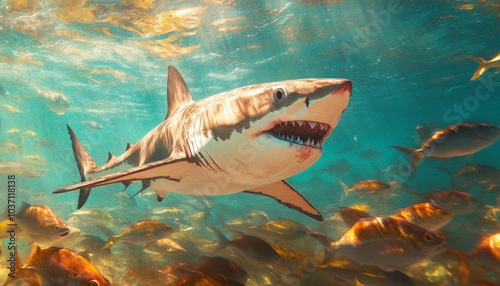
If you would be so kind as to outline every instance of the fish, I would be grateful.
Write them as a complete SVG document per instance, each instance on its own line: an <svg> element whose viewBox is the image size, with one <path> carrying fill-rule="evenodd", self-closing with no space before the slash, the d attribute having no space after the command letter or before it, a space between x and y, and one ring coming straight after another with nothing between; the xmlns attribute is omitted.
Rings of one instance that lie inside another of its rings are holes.
<svg viewBox="0 0 500 286"><path fill-rule="evenodd" d="M103 247L103 249L106 249L117 243L123 243L132 245L139 244L143 244L154 241L159 240L166 237L172 233L174 229L166 224L161 222L149 219L144 219L133 223L126 228L121 234L117 235L108 229L103 226L99 227L106 235L109 239L107 243Z"/></svg>
<svg viewBox="0 0 500 286"><path fill-rule="evenodd" d="M237 253L249 260L254 262L261 263L271 263L282 260L280 256L277 252L269 243L262 239L256 236L251 235L247 235L243 233L239 232L238 237L233 240L228 240L222 232L215 228L211 228L219 239L219 244L216 250L217 252L227 247L231 247L236 249Z"/></svg>
<svg viewBox="0 0 500 286"><path fill-rule="evenodd" d="M106 286L111 285L110 281L100 273L96 267L84 258L70 249L55 247L40 248L39 246L35 246L32 252L25 262L16 272L15 278L9 277L3 286L12 284L17 279L29 280L28 285L55 286L77 285L98 286ZM22 263L18 260L19 265Z"/></svg>
<svg viewBox="0 0 500 286"><path fill-rule="evenodd" d="M459 123L434 132L431 137L424 142L419 149L410 148L398 146L390 146L393 148L410 156L410 165L409 178L412 178L421 160L426 157L441 160L446 160L453 157L460 156L465 156L473 154L489 146L500 138L500 126L489 125L482 123L478 124L472 123Z"/></svg>
<svg viewBox="0 0 500 286"><path fill-rule="evenodd" d="M321 220L323 216L300 193L284 180L308 168L318 160L322 153L323 144L333 131L348 104L352 90L352 83L346 79L301 79L253 85L234 89L198 101L194 101L184 80L176 68L169 65L167 84L167 114L166 119L133 145L129 144L125 152L119 156L109 155L107 163L99 168L71 128L67 126L80 175L81 183L54 190L55 194L76 190L80 190L78 209L84 205L92 188L122 182L126 187L133 182L142 182L142 187L136 194L149 188L156 192L158 201L162 201L168 192L210 196L244 192L271 197L284 205L301 212L317 220Z"/></svg>
<svg viewBox="0 0 500 286"><path fill-rule="evenodd" d="M473 250L468 253L468 258L469 263L475 264L484 267L493 272L500 273L500 232L484 236L474 248Z"/></svg>
<svg viewBox="0 0 500 286"><path fill-rule="evenodd" d="M178 243L167 237L168 238L163 238L158 240L145 243L145 249L148 253L159 254L164 254L170 252L186 252L186 249Z"/></svg>
<svg viewBox="0 0 500 286"><path fill-rule="evenodd" d="M340 207L338 212L340 216L344 222L348 227L351 227L361 219L370 217L372 216L368 213L355 207Z"/></svg>
<svg viewBox="0 0 500 286"><path fill-rule="evenodd" d="M62 239L69 235L71 231L68 225L55 213L48 206L40 204L32 205L26 202L22 202L18 210L15 214L15 222L20 229L23 235L27 236L30 241L39 244L49 244Z"/></svg>
<svg viewBox="0 0 500 286"><path fill-rule="evenodd" d="M344 265L340 266L318 265L318 267L302 285L328 286L333 285L343 285L347 286L356 285L363 285L378 286L382 285L387 286L417 286L416 282L409 276L399 271L384 271L378 267L365 265Z"/></svg>
<svg viewBox="0 0 500 286"><path fill-rule="evenodd" d="M287 219L281 219L277 220L272 220L258 226L250 226L246 230L258 236L270 239L274 241L282 241L292 240L300 238L305 237L309 231L309 228L295 221Z"/></svg>
<svg viewBox="0 0 500 286"><path fill-rule="evenodd" d="M70 102L68 98L62 93L50 90L44 90L39 88L35 88L35 90L41 97L41 99L49 109L59 115L62 115L67 112L70 107Z"/></svg>
<svg viewBox="0 0 500 286"><path fill-rule="evenodd" d="M339 183L342 187L344 191L342 198L343 199L351 194L358 198L381 198L391 194L392 190L391 185L381 181L377 180L368 180L360 181L356 183L350 187L345 184L340 178L337 178Z"/></svg>
<svg viewBox="0 0 500 286"><path fill-rule="evenodd" d="M182 270L183 274L184 274L171 284L167 284L172 286L195 285L201 285L222 286L244 286L245 284L235 280L225 275L218 273L206 273L195 271L186 270Z"/></svg>
<svg viewBox="0 0 500 286"><path fill-rule="evenodd" d="M248 273L245 270L242 266L233 260L222 256L216 256L212 257L204 256L200 256L198 264L188 265L181 268L199 272L206 273L218 273L226 276L232 279L241 283L246 283L249 277Z"/></svg>
<svg viewBox="0 0 500 286"><path fill-rule="evenodd" d="M424 202L430 202L447 210L451 212L455 215L459 215L471 213L475 211L484 206L485 205L471 195L467 193L457 190L447 190L445 189L425 194L416 192L408 189L403 190L407 192L413 194L422 198Z"/></svg>
<svg viewBox="0 0 500 286"><path fill-rule="evenodd" d="M397 211L391 216L402 219L406 221L424 228L430 230L436 230L443 227L445 225L450 222L453 216L452 212L431 202L421 202L423 203L418 203Z"/></svg>
<svg viewBox="0 0 500 286"><path fill-rule="evenodd" d="M491 183L500 182L500 171L493 167L488 165L482 164L472 164L461 167L455 174L443 168L438 168L449 174L452 180L452 187L461 189L464 188L469 188L473 184L487 184Z"/></svg>
<svg viewBox="0 0 500 286"><path fill-rule="evenodd" d="M86 124L88 126L93 129L98 130L103 128L103 126L97 122L92 120L88 121L83 119L82 124Z"/></svg>
<svg viewBox="0 0 500 286"><path fill-rule="evenodd" d="M327 236L317 233L310 233L309 235L317 240L326 247L325 252L325 260L326 262L333 253L338 251L346 257L358 263L362 264L378 266L385 270L397 270L422 260L433 256L439 253L445 249L445 245L444 238L438 233L431 231L397 218L389 217L374 217L360 220L355 224L344 234L340 240L334 241Z"/></svg>
<svg viewBox="0 0 500 286"><path fill-rule="evenodd" d="M455 190L442 190L423 196L429 201L450 211L456 215L459 215L471 213L477 210L484 205L479 201L475 198L469 194L461 191Z"/></svg>
<svg viewBox="0 0 500 286"><path fill-rule="evenodd" d="M479 64L479 66L472 76L470 80L472 81L477 79L478 78L485 72L490 68L500 68L500 53L490 60L485 60L479 57L474 56L470 56L470 60L471 59L475 61Z"/></svg>
<svg viewBox="0 0 500 286"><path fill-rule="evenodd" d="M111 255L111 254L110 250L105 248L104 246L106 245L107 241L98 236L94 235L86 234L88 235L83 235L83 239L79 242L79 246L83 247L84 248L84 252L89 254L106 255Z"/></svg>
<svg viewBox="0 0 500 286"><path fill-rule="evenodd" d="M2 104L2 107L7 111L13 113L22 113L22 111L16 107L13 106L8 104Z"/></svg>

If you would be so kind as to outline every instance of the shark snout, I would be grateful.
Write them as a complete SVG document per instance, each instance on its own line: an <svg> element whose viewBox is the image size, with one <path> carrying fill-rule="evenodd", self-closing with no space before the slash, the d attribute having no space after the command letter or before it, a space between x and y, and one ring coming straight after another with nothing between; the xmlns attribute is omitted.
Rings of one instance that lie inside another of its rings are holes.
<svg viewBox="0 0 500 286"><path fill-rule="evenodd" d="M339 88L333 92L334 94L337 93L341 94L345 93L349 93L348 94L350 98L352 91L352 83L350 80L346 80L342 83L341 83Z"/></svg>

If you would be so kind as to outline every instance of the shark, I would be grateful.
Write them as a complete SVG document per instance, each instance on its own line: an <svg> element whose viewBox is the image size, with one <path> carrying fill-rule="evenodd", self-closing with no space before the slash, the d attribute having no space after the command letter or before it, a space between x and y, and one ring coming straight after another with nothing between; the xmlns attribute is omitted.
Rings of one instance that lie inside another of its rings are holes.
<svg viewBox="0 0 500 286"><path fill-rule="evenodd" d="M92 188L121 182L126 188L136 181L143 185L134 196L149 188L155 191L159 202L170 192L204 196L215 196L243 192L271 197L280 203L317 220L323 220L320 212L285 179L295 175L312 166L321 156L325 142L337 125L348 104L352 91L351 80L338 78L316 78L289 80L245 86L214 95L195 101L179 71L174 66L169 66L167 78L167 114L164 120L135 144L127 143L126 151L118 156L109 153L107 163L99 167L84 147L72 129L67 125L81 182L70 186L54 190L55 194L79 190L78 208L82 207L88 199Z"/></svg>

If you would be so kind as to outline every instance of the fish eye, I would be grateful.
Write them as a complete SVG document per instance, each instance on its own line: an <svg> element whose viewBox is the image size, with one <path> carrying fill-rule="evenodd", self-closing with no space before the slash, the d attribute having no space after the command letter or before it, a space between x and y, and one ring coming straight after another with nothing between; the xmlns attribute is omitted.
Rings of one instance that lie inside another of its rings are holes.
<svg viewBox="0 0 500 286"><path fill-rule="evenodd" d="M99 286L99 284L96 280L93 280L89 281L89 282L88 286Z"/></svg>
<svg viewBox="0 0 500 286"><path fill-rule="evenodd" d="M54 228L56 231L60 229L60 226L59 228L56 224L56 226L54 226Z"/></svg>
<svg viewBox="0 0 500 286"><path fill-rule="evenodd" d="M427 242L432 242L434 240L434 236L430 233L424 233L423 236L424 241Z"/></svg>
<svg viewBox="0 0 500 286"><path fill-rule="evenodd" d="M284 90L282 88L278 88L274 91L273 95L275 102L282 102L285 98L286 95Z"/></svg>

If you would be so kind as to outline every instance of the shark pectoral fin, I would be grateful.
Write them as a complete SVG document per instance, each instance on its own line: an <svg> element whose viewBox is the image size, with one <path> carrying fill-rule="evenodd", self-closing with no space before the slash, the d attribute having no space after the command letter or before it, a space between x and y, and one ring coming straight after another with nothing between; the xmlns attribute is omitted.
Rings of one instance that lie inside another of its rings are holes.
<svg viewBox="0 0 500 286"><path fill-rule="evenodd" d="M55 193L62 193L84 188L92 188L115 183L119 183L141 181L159 179L166 179L178 182L194 163L189 163L187 159L183 158L168 158L163 160L157 161L132 168L116 173L92 179L74 185L52 191Z"/></svg>
<svg viewBox="0 0 500 286"><path fill-rule="evenodd" d="M263 186L250 190L244 192L250 193L268 196L274 198L274 199L290 208L294 209L307 215L316 220L320 221L324 220L322 216L301 194L285 181L283 180L274 183Z"/></svg>

